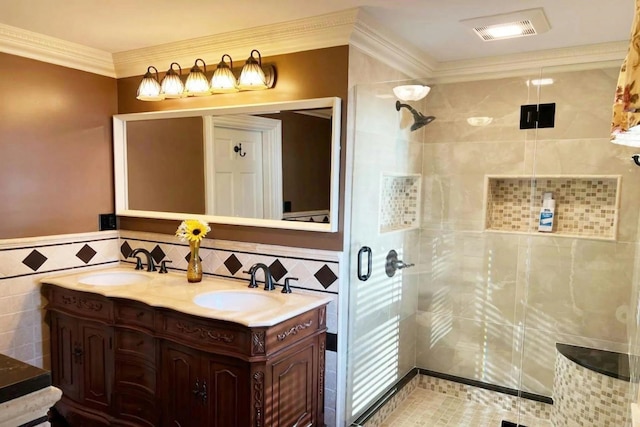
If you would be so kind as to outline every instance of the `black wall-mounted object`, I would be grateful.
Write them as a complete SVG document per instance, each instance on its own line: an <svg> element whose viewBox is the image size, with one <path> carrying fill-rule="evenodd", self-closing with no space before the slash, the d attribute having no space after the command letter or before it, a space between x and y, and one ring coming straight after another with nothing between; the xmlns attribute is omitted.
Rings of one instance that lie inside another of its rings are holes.
<svg viewBox="0 0 640 427"><path fill-rule="evenodd" d="M545 104L521 105L520 129L551 128L553 128L555 124L555 117L556 103L548 103Z"/></svg>
<svg viewBox="0 0 640 427"><path fill-rule="evenodd" d="M99 214L99 231L110 230L116 230L117 228L116 214Z"/></svg>

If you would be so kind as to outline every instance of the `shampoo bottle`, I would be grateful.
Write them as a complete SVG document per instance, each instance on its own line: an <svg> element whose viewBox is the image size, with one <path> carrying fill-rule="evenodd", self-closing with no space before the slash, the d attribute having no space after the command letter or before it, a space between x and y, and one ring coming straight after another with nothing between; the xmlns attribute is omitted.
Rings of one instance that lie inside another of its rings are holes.
<svg viewBox="0 0 640 427"><path fill-rule="evenodd" d="M538 230L541 232L553 232L553 226L555 210L555 201L551 192L545 192L543 198L542 207L540 213Z"/></svg>

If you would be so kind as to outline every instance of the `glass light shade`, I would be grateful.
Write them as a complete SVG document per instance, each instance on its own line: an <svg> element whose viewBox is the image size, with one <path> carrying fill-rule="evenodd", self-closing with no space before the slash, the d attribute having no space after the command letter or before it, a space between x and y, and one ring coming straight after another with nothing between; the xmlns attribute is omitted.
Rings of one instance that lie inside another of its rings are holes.
<svg viewBox="0 0 640 427"><path fill-rule="evenodd" d="M161 87L158 81L157 76L157 70L154 66L149 66L138 88L136 97L138 100L149 101L159 101L164 99L164 96L161 95ZM154 69L156 73L156 77L152 74L151 69Z"/></svg>
<svg viewBox="0 0 640 427"><path fill-rule="evenodd" d="M161 95L163 95L167 98L180 98L185 96L184 85L181 79L179 74L172 68L174 64L178 66L181 73L181 69L178 63L173 62L170 67L161 83Z"/></svg>
<svg viewBox="0 0 640 427"><path fill-rule="evenodd" d="M213 93L227 93L236 92L239 90L237 81L232 71L232 61L230 56L225 54L222 59L214 73L211 82L211 89ZM223 60L226 55L229 59L231 66L227 65Z"/></svg>
<svg viewBox="0 0 640 427"><path fill-rule="evenodd" d="M493 117L481 116L477 116L479 117L471 117L467 118L467 122L469 125L478 127L479 126L486 126L490 124L493 120Z"/></svg>
<svg viewBox="0 0 640 427"><path fill-rule="evenodd" d="M240 90L260 90L267 89L266 77L261 65L261 58L260 54L257 50L253 50L242 69L240 77L238 80L238 86ZM252 56L255 51L258 54L259 62Z"/></svg>
<svg viewBox="0 0 640 427"><path fill-rule="evenodd" d="M208 80L206 76L206 65L202 59L197 59L193 67L192 67L185 83L185 92L187 96L204 96L211 95L211 92ZM201 68L197 65L200 60L204 66L205 71L203 72Z"/></svg>
<svg viewBox="0 0 640 427"><path fill-rule="evenodd" d="M421 99L427 96L430 91L430 87L422 85L401 85L393 88L394 95L399 99L403 101L416 101Z"/></svg>

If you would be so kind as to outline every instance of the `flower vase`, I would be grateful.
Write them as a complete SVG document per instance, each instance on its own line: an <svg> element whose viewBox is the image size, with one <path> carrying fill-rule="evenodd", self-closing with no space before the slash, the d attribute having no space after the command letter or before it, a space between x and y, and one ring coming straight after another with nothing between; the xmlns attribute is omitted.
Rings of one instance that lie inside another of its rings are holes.
<svg viewBox="0 0 640 427"><path fill-rule="evenodd" d="M203 270L202 272L202 264L199 255L200 241L190 241L190 249L191 251L187 269L187 278L188 282L193 283L200 282L202 279Z"/></svg>

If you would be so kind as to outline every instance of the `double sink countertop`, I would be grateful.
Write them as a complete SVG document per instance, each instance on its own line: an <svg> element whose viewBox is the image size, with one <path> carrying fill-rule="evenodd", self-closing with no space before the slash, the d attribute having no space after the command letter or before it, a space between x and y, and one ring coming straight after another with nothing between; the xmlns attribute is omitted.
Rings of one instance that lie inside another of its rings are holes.
<svg viewBox="0 0 640 427"><path fill-rule="evenodd" d="M281 285L272 291L265 291L260 283L258 288L248 288L248 280L245 281L205 276L199 283L189 283L184 272L180 273L172 272L164 274L142 270L135 270L133 266L120 264L109 268L89 269L77 273L51 276L43 278L39 282L59 286L72 290L93 293L112 298L122 298L141 302L154 307L165 308L197 316L237 323L249 327L265 327L272 326L330 302L332 297L297 289L288 294L281 293Z"/></svg>

